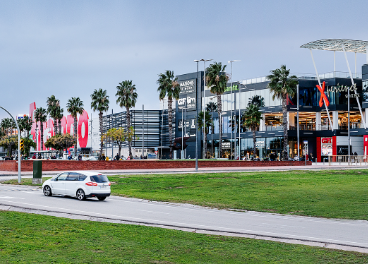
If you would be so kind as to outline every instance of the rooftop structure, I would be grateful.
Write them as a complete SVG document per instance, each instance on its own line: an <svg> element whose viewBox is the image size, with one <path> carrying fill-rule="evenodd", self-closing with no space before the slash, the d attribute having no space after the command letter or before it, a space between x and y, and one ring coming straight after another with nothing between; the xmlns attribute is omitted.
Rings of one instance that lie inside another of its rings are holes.
<svg viewBox="0 0 368 264"><path fill-rule="evenodd" d="M323 40L318 40L310 42L301 46L301 48L313 49L324 50L335 51L339 51L343 52L345 48L346 53L347 52L362 53L367 53L368 43L368 41L357 40L343 39L321 39Z"/></svg>

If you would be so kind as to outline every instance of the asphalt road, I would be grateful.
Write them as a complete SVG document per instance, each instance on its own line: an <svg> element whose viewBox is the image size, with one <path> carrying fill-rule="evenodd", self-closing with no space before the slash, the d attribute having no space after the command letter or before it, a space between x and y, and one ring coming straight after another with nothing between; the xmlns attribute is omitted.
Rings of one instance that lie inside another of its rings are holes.
<svg viewBox="0 0 368 264"><path fill-rule="evenodd" d="M0 209L29 212L73 218L123 223L140 224L203 233L248 237L302 244L357 251L368 253L368 221L344 220L336 220L275 214L254 212L239 212L224 210L211 209L190 205L165 203L112 196L101 202L96 199L89 199L85 201L64 197L45 197L40 189L35 187L6 185L0 184Z"/></svg>

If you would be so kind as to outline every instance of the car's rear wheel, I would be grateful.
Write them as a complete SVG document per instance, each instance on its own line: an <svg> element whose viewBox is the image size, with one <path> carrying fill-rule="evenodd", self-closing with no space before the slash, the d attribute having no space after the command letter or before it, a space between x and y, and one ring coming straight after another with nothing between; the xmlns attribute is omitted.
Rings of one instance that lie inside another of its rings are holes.
<svg viewBox="0 0 368 264"><path fill-rule="evenodd" d="M86 198L84 191L82 189L78 189L76 193L76 196L78 200L85 200Z"/></svg>
<svg viewBox="0 0 368 264"><path fill-rule="evenodd" d="M47 185L45 186L44 187L43 192L45 196L51 196L52 194L51 188Z"/></svg>
<svg viewBox="0 0 368 264"><path fill-rule="evenodd" d="M98 200L103 201L106 199L106 195L105 197L98 197L97 196Z"/></svg>

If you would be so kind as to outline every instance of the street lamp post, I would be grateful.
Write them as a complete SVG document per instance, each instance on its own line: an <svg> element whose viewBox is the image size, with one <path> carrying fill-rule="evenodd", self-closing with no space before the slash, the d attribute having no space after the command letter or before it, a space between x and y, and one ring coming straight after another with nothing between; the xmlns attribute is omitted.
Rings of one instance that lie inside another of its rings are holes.
<svg viewBox="0 0 368 264"><path fill-rule="evenodd" d="M1 110L2 109L9 114L15 123L18 131L18 183L21 183L21 160L20 143L20 131L17 120L4 108L0 106Z"/></svg>
<svg viewBox="0 0 368 264"><path fill-rule="evenodd" d="M207 60L205 59L203 59L199 60L204 62L204 89L203 96L204 94L203 104L202 108L204 113L204 118L205 116L206 109L205 104L205 96L206 80L206 70L205 65L207 61L212 61L212 59ZM206 123L204 120L203 137L203 149L205 149L205 144L207 144L207 142L205 142L206 128ZM204 160L206 157L206 153L204 153ZM204 119L205 121L205 118Z"/></svg>
<svg viewBox="0 0 368 264"><path fill-rule="evenodd" d="M195 120L196 127L195 125L196 135L196 139L195 156L196 160L195 165L195 171L198 171L198 132L197 117ZM201 60L195 60L193 61L197 63L197 78L196 87L197 87L196 91L196 95L198 95L198 79L199 81L198 74L198 62ZM198 109L197 98L196 100L196 111L198 115Z"/></svg>
<svg viewBox="0 0 368 264"><path fill-rule="evenodd" d="M183 111L189 108L184 108L184 107L180 110L182 110L182 148L181 155L181 159L185 159L183 144L184 144L184 125L185 125L183 112L185 112Z"/></svg>
<svg viewBox="0 0 368 264"><path fill-rule="evenodd" d="M234 104L234 114L236 111L235 101L233 98L232 87L233 89L232 69L232 63L234 62L241 61L239 60L231 60L227 62L230 63L231 67L231 103ZM234 124L234 129L235 136L234 138L236 142L236 134L235 123L233 119L233 107L231 107L231 128ZM231 158L232 156L233 150L232 146L233 146L232 142L233 134L233 130L231 129ZM240 92L239 94L239 102L240 100ZM239 149L240 147L240 140L239 142ZM240 109L240 104L239 106L239 111ZM239 117L240 119L240 114ZM239 137L240 139L240 134ZM239 157L240 159L240 154Z"/></svg>

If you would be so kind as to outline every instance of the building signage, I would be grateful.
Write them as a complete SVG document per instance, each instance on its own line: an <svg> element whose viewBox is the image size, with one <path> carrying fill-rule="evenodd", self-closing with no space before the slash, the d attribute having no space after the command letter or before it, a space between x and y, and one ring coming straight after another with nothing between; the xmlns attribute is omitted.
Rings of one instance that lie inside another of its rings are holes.
<svg viewBox="0 0 368 264"><path fill-rule="evenodd" d="M236 91L234 90L239 90L239 86L236 84L231 86L230 86L226 88L225 92Z"/></svg>
<svg viewBox="0 0 368 264"><path fill-rule="evenodd" d="M357 90L356 84L353 85L349 87L350 86L339 85L335 86L326 87L326 93L347 93L349 89L350 93L350 98L356 98L361 96L357 93L354 93L358 91ZM316 85L316 86L321 93L321 96L319 102L319 106L322 107L323 105L323 98L328 108L329 104L330 104L327 96L325 93L325 82L323 82L321 87L318 85ZM345 98L349 97L347 96L349 95L345 94Z"/></svg>
<svg viewBox="0 0 368 264"><path fill-rule="evenodd" d="M321 93L321 96L319 102L319 106L322 107L324 102L327 108L329 105L329 101L327 97L324 92L325 90L325 81L323 81L322 85L322 89L319 85L316 85L316 86Z"/></svg>
<svg viewBox="0 0 368 264"><path fill-rule="evenodd" d="M180 94L184 94L195 93L196 87L196 79L190 79L192 80L188 80L179 82L180 88Z"/></svg>
<svg viewBox="0 0 368 264"><path fill-rule="evenodd" d="M339 84L336 86L327 87L326 92L332 92L336 93L339 92L343 92L347 93L349 89L350 91L350 97L354 98L355 97L360 97L358 93L356 94L355 95L355 90L357 93L357 89L356 84L353 85L349 87L350 86L339 85ZM348 96L346 93L345 97L347 98Z"/></svg>
<svg viewBox="0 0 368 264"><path fill-rule="evenodd" d="M321 156L331 156L332 154L332 138L321 138Z"/></svg>
<svg viewBox="0 0 368 264"><path fill-rule="evenodd" d="M257 140L256 145L257 148L261 148L265 147L265 141L258 141Z"/></svg>
<svg viewBox="0 0 368 264"><path fill-rule="evenodd" d="M187 119L185 120L184 121L184 136L189 137L195 137L196 135L196 122L195 124L196 119ZM182 124L183 124L182 120L179 120L178 123L178 128L180 132L183 128Z"/></svg>
<svg viewBox="0 0 368 264"><path fill-rule="evenodd" d="M196 109L196 79L192 79L188 80L182 81L179 82L180 88L180 92L178 102L178 109L187 109L188 111L192 111Z"/></svg>
<svg viewBox="0 0 368 264"><path fill-rule="evenodd" d="M230 142L222 142L222 149L230 149L231 147Z"/></svg>
<svg viewBox="0 0 368 264"><path fill-rule="evenodd" d="M348 155L348 145L343 145L341 146L337 146L337 155Z"/></svg>
<svg viewBox="0 0 368 264"><path fill-rule="evenodd" d="M89 118L88 114L84 109L83 112L77 119L77 136L78 144L80 148L86 148L88 142L89 134L89 125L88 127ZM74 118L70 115L67 116L63 116L61 120L61 130L62 134L74 134ZM48 138L54 136L54 127L58 124L54 124L54 120L50 118L50 119L43 123L43 143L44 145ZM33 122L31 130L31 138L35 141L37 145L36 150L39 151L41 150L41 143L40 145L41 140L40 123ZM34 121L34 112L36 109L36 103L34 102L30 104L29 113L29 117ZM47 149L45 145L42 146L45 151Z"/></svg>

